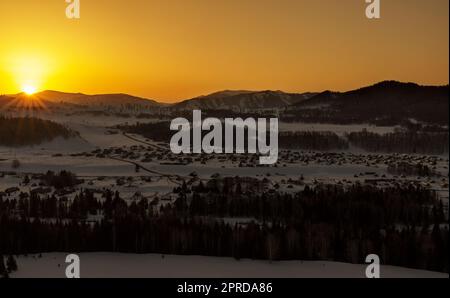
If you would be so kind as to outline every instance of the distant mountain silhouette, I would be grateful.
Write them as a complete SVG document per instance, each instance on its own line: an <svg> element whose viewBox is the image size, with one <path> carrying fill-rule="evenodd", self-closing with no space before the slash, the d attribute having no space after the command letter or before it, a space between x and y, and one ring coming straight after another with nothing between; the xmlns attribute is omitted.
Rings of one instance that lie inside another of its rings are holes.
<svg viewBox="0 0 450 298"><path fill-rule="evenodd" d="M423 86L413 83L405 83L394 81L384 81L373 85L346 92L338 92L326 91L318 94L306 100L293 104L291 109L319 109L325 112L335 113L337 117L356 118L368 117L366 119L388 118L405 119L412 118L423 121L430 122L448 123L449 117L449 86Z"/></svg>
<svg viewBox="0 0 450 298"><path fill-rule="evenodd" d="M178 109L190 110L195 109L230 109L234 110L282 108L307 99L314 95L314 93L305 93L301 94L291 93L287 93L280 91L237 91L225 90L207 95L194 98L183 101L174 105L173 108Z"/></svg>
<svg viewBox="0 0 450 298"><path fill-rule="evenodd" d="M399 123L407 119L415 119L421 121L448 125L449 117L448 106L449 86L423 86L413 83L404 83L396 81L384 81L373 85L345 92L326 91L319 93L287 93L280 91L269 91L225 90L171 104L160 103L155 101L125 94L108 94L88 95L80 93L68 93L48 90L31 95L47 105L57 105L61 102L77 105L93 106L138 105L146 108L163 107L169 110L191 110L195 109L210 110L230 110L237 111L260 110L278 108L286 108L290 113L291 121L299 121L337 123L360 123L364 122L379 123ZM14 95L0 96L0 106L16 106L31 105L27 95L22 93Z"/></svg>
<svg viewBox="0 0 450 298"><path fill-rule="evenodd" d="M254 93L257 91L241 90L224 90L222 91L215 92L207 95L202 95L195 98L193 99L217 99L229 97L237 95L247 94Z"/></svg>
<svg viewBox="0 0 450 298"><path fill-rule="evenodd" d="M156 101L120 93L118 94L106 94L88 95L80 93L68 93L50 90L46 90L32 95L40 99L51 102L62 102L75 104L79 105L100 106L105 106L124 105L128 104L158 107L164 105Z"/></svg>
<svg viewBox="0 0 450 298"><path fill-rule="evenodd" d="M69 93L57 91L50 90L46 90L46 91L39 92L33 95L35 96L48 101L57 102L63 101L64 102L70 102L71 100L80 99L86 96L85 94L81 93Z"/></svg>

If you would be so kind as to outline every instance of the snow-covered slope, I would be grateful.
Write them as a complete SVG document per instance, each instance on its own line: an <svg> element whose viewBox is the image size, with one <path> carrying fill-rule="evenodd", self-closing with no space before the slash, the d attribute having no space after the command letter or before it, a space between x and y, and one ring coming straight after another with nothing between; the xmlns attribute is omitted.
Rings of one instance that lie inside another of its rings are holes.
<svg viewBox="0 0 450 298"><path fill-rule="evenodd" d="M265 109L282 108L309 98L314 94L308 93L301 94L289 93L285 93L281 91L228 91L217 92L209 95L198 97L184 101L174 105L173 108L182 110L203 109L231 109L240 111L245 110Z"/></svg>
<svg viewBox="0 0 450 298"><path fill-rule="evenodd" d="M116 278L125 277L144 278L148 277L159 278L276 278L284 277L289 278L365 278L365 265L318 261L283 261L275 262L243 259L238 261L232 258L213 257L148 254L93 253L80 253L80 273L82 278ZM19 256L17 260L19 270L10 276L14 278L65 278L65 253L46 253L40 258L36 256ZM382 278L449 278L448 274L390 266L381 266L380 273Z"/></svg>

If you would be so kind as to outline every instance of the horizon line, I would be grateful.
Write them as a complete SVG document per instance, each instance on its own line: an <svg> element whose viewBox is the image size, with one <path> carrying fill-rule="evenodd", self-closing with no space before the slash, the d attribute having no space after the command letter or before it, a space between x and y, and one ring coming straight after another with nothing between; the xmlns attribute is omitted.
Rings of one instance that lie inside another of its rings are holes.
<svg viewBox="0 0 450 298"><path fill-rule="evenodd" d="M287 94L294 94L298 95L310 93L319 94L324 92L343 93L377 85L381 83L390 82L394 82L402 84L413 84L422 87L449 87L449 83L430 85L416 83L416 82L392 80L384 80L352 89L342 90L335 90L327 89L320 91L304 91L290 92L284 91L280 89L262 89L258 90L238 89L223 89L215 91L205 94L198 95L194 97L170 100L164 101L160 101L160 100L122 92L117 92L95 93L91 94L78 91L78 92L63 91L51 89L47 89L40 91L35 92L33 95L38 94L45 92L56 92L60 93L87 96L110 95L124 95L133 97L144 100L152 101L161 104L167 104L167 105L180 103L186 101L197 99L201 99L203 97L209 96L216 93L225 92L229 91L232 92L261 93L259 92L281 92ZM17 93L12 94L0 93L0 96L16 96L26 94L22 91Z"/></svg>

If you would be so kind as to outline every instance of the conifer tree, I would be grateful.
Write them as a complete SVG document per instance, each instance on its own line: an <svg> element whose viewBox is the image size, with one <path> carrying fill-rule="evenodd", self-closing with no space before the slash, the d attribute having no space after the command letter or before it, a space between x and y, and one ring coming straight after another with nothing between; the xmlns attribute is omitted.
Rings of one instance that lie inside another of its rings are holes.
<svg viewBox="0 0 450 298"><path fill-rule="evenodd" d="M6 262L7 270L10 273L16 271L17 271L18 268L16 260L15 260L14 256L10 255L9 256Z"/></svg>
<svg viewBox="0 0 450 298"><path fill-rule="evenodd" d="M2 254L0 254L0 278L7 278L8 276L8 275L4 262L4 258Z"/></svg>

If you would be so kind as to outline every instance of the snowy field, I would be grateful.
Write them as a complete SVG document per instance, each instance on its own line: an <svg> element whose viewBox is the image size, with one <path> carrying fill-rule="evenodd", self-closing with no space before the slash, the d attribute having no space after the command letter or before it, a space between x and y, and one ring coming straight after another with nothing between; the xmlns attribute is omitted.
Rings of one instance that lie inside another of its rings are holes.
<svg viewBox="0 0 450 298"><path fill-rule="evenodd" d="M436 164L437 171L444 176L438 178L404 177L394 177L388 173L384 155L380 154L372 160L352 156L361 150L346 153L329 163L328 157L318 157L307 162L298 162L290 163L286 159L280 162L278 167L239 167L237 162L224 161L214 158L203 164L197 161L186 165L162 164L165 159L159 160L154 157L156 153L152 153L152 161L142 162L145 149L130 149L136 146L148 147L138 140L154 144L139 136L134 136L138 141L131 139L120 133L111 133L113 125L148 121L152 120L89 116L53 116L43 117L62 123L79 133L80 137L65 140L60 138L37 146L17 148L0 147L0 172L5 172L0 179L0 191L19 186L21 191L31 191L39 181L35 180L28 185L21 185L26 173L44 173L50 170L54 171L69 170L86 181L76 188L89 188L117 190L127 199L133 199L138 192L144 197L150 200L171 193L174 187L178 186L176 177L190 178L193 172L201 179L208 179L218 173L222 176L243 176L269 179L271 184L280 184L279 191L299 191L305 183L310 185L318 182L329 183L350 184L371 179L383 178L404 181L418 180L436 190L448 209L448 155ZM204 277L235 278L318 277L344 277L365 278L365 265L317 261L288 261L274 262L198 256L181 256L152 254L146 255L110 253L82 253L81 258L81 277ZM12 274L12 277L64 277L65 253L47 253L40 258L36 256L18 256L19 271ZM341 136L346 132L366 130L380 133L392 132L396 127L378 127L366 125L351 125L291 124L281 123L280 130L323 131L332 131ZM104 149L112 147L121 148L129 152L140 153L140 157L132 160L155 172L136 171L134 164L106 157L100 158L93 155L70 155L74 153L89 152L99 148ZM381 266L381 276L399 278L406 277L449 278L447 274L389 266ZM225 218L224 221L234 223L249 221L245 218ZM14 159L20 160L20 168L12 169L11 164ZM288 183L289 179L297 181L302 177L302 184ZM118 179L126 181L119 185ZM75 190L68 198L75 195Z"/></svg>
<svg viewBox="0 0 450 298"><path fill-rule="evenodd" d="M238 261L231 258L210 257L149 254L140 255L136 254L104 253L81 253L80 258L80 272L82 278L251 278L365 278L365 265L317 261L284 261L274 262L243 259ZM65 253L47 253L40 258L36 256L19 256L17 260L19 270L11 275L12 278L65 278ZM380 266L381 278L449 278L448 274L419 270L390 266Z"/></svg>
<svg viewBox="0 0 450 298"><path fill-rule="evenodd" d="M364 182L365 179L379 177L394 178L387 174L387 167L382 157L375 161L369 162L364 156L359 160L350 154L360 154L361 150L343 153L348 160L343 162L340 157L331 164L323 158L320 163L315 159L308 162L291 163L280 158L278 167L239 167L239 162L223 161L213 158L206 163L194 162L186 165L162 164L166 159L165 151L161 151L162 160L155 158L156 152L151 152L152 161L142 162L143 156L147 149L146 143L156 144L134 134L131 139L111 127L118 124L151 121L151 119L142 119L84 115L66 116L59 114L43 114L40 117L59 122L78 132L80 136L66 140L61 138L40 145L17 148L4 147L0 146L0 172L14 171L19 174L14 180L10 175L0 179L0 191L16 186L22 179L19 173L45 173L49 170L56 172L69 170L87 181L83 187L111 188L131 195L139 191L146 196L170 192L177 185L174 179L158 179L158 176L170 175L174 177L181 176L185 178L194 173L201 179L208 179L217 173L223 176L242 176L262 178L267 176L273 184L290 179L297 180L303 175L306 183L322 182L331 183ZM333 131L339 134L351 131L359 131L364 128L378 133L393 131L395 127L378 127L367 125L325 125L321 124L281 123L280 129L298 130ZM81 153L89 153L96 149L105 149L108 148L119 148L142 155L135 161L156 173L150 173L143 171L137 172L133 163L105 158L98 158L92 154L70 156ZM140 175L155 178L151 181L127 183L126 187L115 188L116 178L134 177L139 180ZM448 201L448 180L431 183L432 188L438 190L441 197ZM445 178L448 173L448 155L437 164L437 169ZM19 159L21 166L12 170L11 164L14 159ZM361 173L373 173L370 177ZM409 180L417 177L408 177Z"/></svg>
<svg viewBox="0 0 450 298"><path fill-rule="evenodd" d="M284 176L299 176L300 174L322 178L329 177L347 177L357 173L370 171L379 174L385 173L385 167L375 168L359 165L345 165L338 167L332 167L325 165L313 165L303 166L299 164L276 168L272 167L260 168L256 167L246 168L248 167L239 168L235 165L231 164L225 164L223 168L221 164L214 165L214 164L203 165L199 164L179 165L165 165L158 162L152 162L142 164L155 171L167 174L177 174L186 176L195 171L201 178L209 178L212 174L219 173L223 176L255 176L259 175ZM54 157L50 155L36 155L24 154L20 156L21 167L13 171L23 173L44 173L49 170L54 171L68 170L80 176L139 176L143 174L135 173L135 167L127 163L109 159L101 159L93 157ZM6 160L0 161L0 169L5 171L12 170L10 166L13 156L9 154L4 156Z"/></svg>

